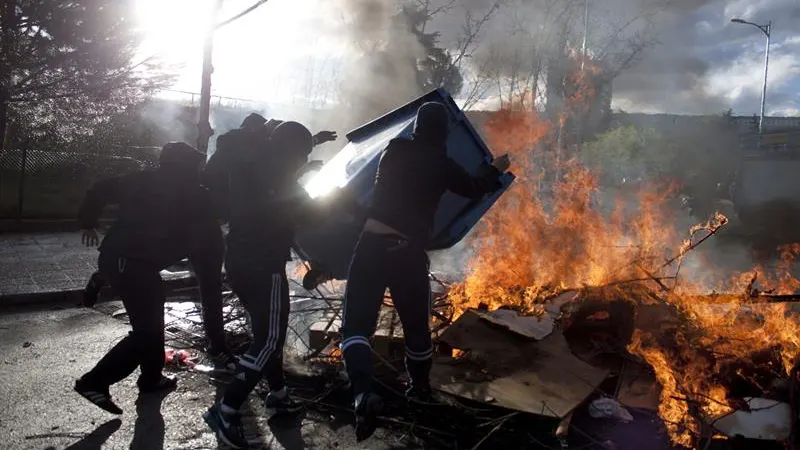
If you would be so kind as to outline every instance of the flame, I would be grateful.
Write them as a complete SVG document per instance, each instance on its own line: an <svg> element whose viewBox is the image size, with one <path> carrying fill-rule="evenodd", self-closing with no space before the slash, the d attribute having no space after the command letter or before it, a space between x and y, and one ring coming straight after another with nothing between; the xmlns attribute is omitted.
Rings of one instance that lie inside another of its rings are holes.
<svg viewBox="0 0 800 450"><path fill-rule="evenodd" d="M602 211L597 174L581 164L570 149L559 146L559 130L594 94L584 76L573 77L576 91L569 96L563 112L551 121L515 102L492 115L484 130L490 148L510 153L517 181L490 211L472 237L475 252L468 264L469 275L449 291L454 317L483 303L492 309L507 305L533 314L544 300L565 290L608 285L616 282L673 274L685 255L700 241L727 223L727 217L717 213L709 222L692 228L687 240L684 231L673 229L674 218L668 203L675 192L675 184L664 181L638 186L618 195L609 211ZM739 364L754 364L766 355L775 355L778 366L762 363L779 376L788 376L800 347L800 330L784 305L753 304L754 281L771 293L792 293L800 288L800 282L790 274L794 259L800 252L800 243L782 248L780 262L772 273L760 267L715 283L719 291L733 294L707 297L704 284L644 282L648 289L613 289L614 297L642 304L660 298L662 306L679 320L667 323L638 324L627 351L645 360L654 370L661 389L659 412L675 444L690 446L701 431L697 420L708 420L732 410L732 392L720 374Z"/></svg>

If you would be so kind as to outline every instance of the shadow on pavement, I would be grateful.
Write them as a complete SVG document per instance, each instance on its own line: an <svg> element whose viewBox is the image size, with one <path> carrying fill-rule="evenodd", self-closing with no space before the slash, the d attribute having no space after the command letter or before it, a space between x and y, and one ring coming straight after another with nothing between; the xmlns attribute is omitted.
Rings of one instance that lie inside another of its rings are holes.
<svg viewBox="0 0 800 450"><path fill-rule="evenodd" d="M298 414L272 417L267 423L271 433L274 438L281 446L287 450L306 450L306 445L302 436L302 430L303 420L305 417L305 413Z"/></svg>
<svg viewBox="0 0 800 450"><path fill-rule="evenodd" d="M136 402L136 406L137 416L134 429L134 435L130 445L130 450L160 450L164 448L165 434L165 424L163 416L161 412L161 407L164 400L172 391L166 391L164 392L140 394Z"/></svg>
<svg viewBox="0 0 800 450"><path fill-rule="evenodd" d="M121 419L112 419L99 426L93 431L75 443L65 448L65 450L100 450L102 446L110 437L114 433L119 429L122 423ZM51 446L44 449L45 450L55 450L57 449Z"/></svg>

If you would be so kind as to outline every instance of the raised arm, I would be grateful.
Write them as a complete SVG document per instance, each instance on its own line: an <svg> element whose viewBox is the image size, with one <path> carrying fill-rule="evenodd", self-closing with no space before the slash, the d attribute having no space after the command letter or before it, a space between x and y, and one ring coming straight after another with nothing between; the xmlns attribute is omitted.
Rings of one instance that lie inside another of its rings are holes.
<svg viewBox="0 0 800 450"><path fill-rule="evenodd" d="M99 220L106 206L110 204L117 204L120 200L122 191L122 187L125 182L126 177L116 177L97 182L88 190L79 209L78 216L79 226L84 230L92 230L98 227Z"/></svg>
<svg viewBox="0 0 800 450"><path fill-rule="evenodd" d="M480 167L478 174L474 176L465 171L462 166L452 159L447 157L444 164L443 175L445 179L447 189L461 196L471 199L477 199L484 195L500 188L500 183L499 178L501 174L500 170L492 165L485 164Z"/></svg>

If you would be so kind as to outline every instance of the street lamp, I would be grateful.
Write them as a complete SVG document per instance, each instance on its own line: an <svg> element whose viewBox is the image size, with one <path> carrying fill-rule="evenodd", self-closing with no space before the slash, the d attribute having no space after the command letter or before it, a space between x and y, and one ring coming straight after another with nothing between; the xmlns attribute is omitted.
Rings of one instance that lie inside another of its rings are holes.
<svg viewBox="0 0 800 450"><path fill-rule="evenodd" d="M767 39L766 42L765 58L764 73L764 79L762 93L759 126L759 134L763 133L763 123L764 115L767 84L767 80L769 57L771 30L771 20L765 25L758 25L758 24L740 19L734 18L730 22L741 24L745 24L755 26L765 34Z"/></svg>

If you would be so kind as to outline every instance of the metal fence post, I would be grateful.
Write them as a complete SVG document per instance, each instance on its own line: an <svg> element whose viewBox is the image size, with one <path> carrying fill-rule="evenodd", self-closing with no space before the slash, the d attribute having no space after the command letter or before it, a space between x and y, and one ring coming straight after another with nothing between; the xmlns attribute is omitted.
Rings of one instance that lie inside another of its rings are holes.
<svg viewBox="0 0 800 450"><path fill-rule="evenodd" d="M27 142L22 145L21 165L19 182L18 189L18 221L23 219L25 187L25 181L27 169L28 149Z"/></svg>

